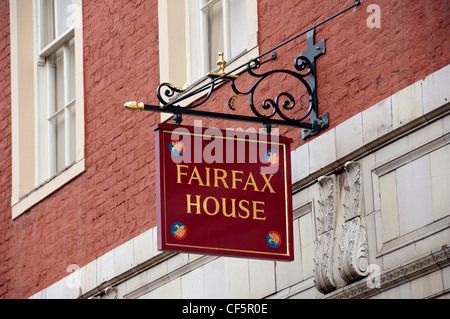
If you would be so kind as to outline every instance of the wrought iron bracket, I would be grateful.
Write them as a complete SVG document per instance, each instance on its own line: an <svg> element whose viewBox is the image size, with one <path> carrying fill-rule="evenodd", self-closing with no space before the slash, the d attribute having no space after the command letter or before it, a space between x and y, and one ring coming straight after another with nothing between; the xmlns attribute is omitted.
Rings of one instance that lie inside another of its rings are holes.
<svg viewBox="0 0 450 319"><path fill-rule="evenodd" d="M315 44L315 28L360 4L360 0L356 0L354 4L312 27L229 72L225 72L226 63L223 59L223 54L219 52L218 71L207 74L210 82L193 88L183 87L177 87L169 83L163 83L158 86L156 94L161 105L150 105L134 102L126 102L125 108L132 110L172 113L176 124L181 124L184 115L224 119L229 120L250 122L263 124L268 135L273 125L289 126L302 128L302 140L317 133L329 126L329 113L320 116L317 95L316 59L326 52L325 39ZM309 105L303 108L307 111L299 116L296 110L298 102L291 92L281 92L275 97L264 99L261 105L255 105L255 92L261 83L273 74L282 74L298 82L298 86L294 89L305 90L309 97ZM296 57L294 61L295 70L285 69L272 70L262 73L256 73L261 66L277 58L276 50L305 34L307 35L307 49ZM200 110L196 109L210 99L215 87L227 81L235 94L229 98L228 106L232 113L223 113ZM234 106L236 99L248 95L249 106L254 116L235 114L236 110ZM246 91L241 91L236 87L236 82L241 74L245 72L255 79L254 84ZM198 100L185 106L181 106L181 102L196 96L201 96ZM270 54L270 58L262 59Z"/></svg>
<svg viewBox="0 0 450 319"><path fill-rule="evenodd" d="M308 77L308 84L310 88L312 102L313 104L310 115L310 122L316 125L311 129L302 129L302 139L304 139L319 132L320 130L329 126L329 117L328 113L324 114L323 116L319 117L318 101L317 96L316 67L316 58L325 53L326 51L325 39L316 44L314 39L315 29L311 29L307 34L307 50L298 56L294 64L297 70L301 69L305 58L311 63L310 70Z"/></svg>

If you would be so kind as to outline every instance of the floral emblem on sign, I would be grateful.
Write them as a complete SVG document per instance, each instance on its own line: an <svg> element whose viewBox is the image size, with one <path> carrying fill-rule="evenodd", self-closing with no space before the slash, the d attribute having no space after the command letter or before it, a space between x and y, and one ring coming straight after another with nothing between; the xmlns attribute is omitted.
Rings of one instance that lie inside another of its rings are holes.
<svg viewBox="0 0 450 319"><path fill-rule="evenodd" d="M275 151L271 150L268 150L266 153L264 158L266 163L270 164L268 165L271 166L278 165L279 160L279 156L278 155Z"/></svg>
<svg viewBox="0 0 450 319"><path fill-rule="evenodd" d="M184 146L182 142L178 140L172 140L169 144L169 148L172 155L177 156L182 156L184 151Z"/></svg>
<svg viewBox="0 0 450 319"><path fill-rule="evenodd" d="M281 244L281 236L278 232L274 231L269 231L266 236L266 241L269 246L273 248L279 248Z"/></svg>
<svg viewBox="0 0 450 319"><path fill-rule="evenodd" d="M187 233L187 228L184 224L180 222L175 222L171 227L171 232L174 238L180 240L184 239L186 237Z"/></svg>

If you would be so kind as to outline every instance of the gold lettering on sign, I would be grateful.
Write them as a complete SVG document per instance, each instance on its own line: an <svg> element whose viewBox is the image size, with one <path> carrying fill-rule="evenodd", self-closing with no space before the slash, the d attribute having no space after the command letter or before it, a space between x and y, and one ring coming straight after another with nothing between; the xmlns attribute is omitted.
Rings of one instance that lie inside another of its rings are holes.
<svg viewBox="0 0 450 319"><path fill-rule="evenodd" d="M257 213L263 213L264 215L264 209L259 208L256 206L260 205L264 206L264 202L257 201L253 201L253 219L258 220L264 220L267 218L265 217L258 217Z"/></svg>
<svg viewBox="0 0 450 319"><path fill-rule="evenodd" d="M192 173L191 177L188 183L190 185L192 184L192 180L194 179L198 181L198 183L200 186L204 186L204 185L200 176L198 172L197 167L194 167L194 169Z"/></svg>
<svg viewBox="0 0 450 319"><path fill-rule="evenodd" d="M263 192L264 192L265 188L268 187L270 192L272 193L276 193L275 192L271 186L270 183L270 181L273 176L273 173L268 179L266 175L267 174L261 174L261 175L263 178L265 182L265 184L262 190L260 191Z"/></svg>
<svg viewBox="0 0 450 319"><path fill-rule="evenodd" d="M195 214L201 214L200 211L200 195L196 195L196 201L193 205L193 203L191 203L191 194L188 194L186 195L187 199L187 213L192 213L191 210L191 206L193 206L197 207L197 210Z"/></svg>
<svg viewBox="0 0 450 319"><path fill-rule="evenodd" d="M242 178L237 178L237 174L241 174L242 176L243 172L244 171L237 171L233 170L231 171L232 175L232 189L237 189L236 184L236 182L241 182L242 184Z"/></svg>
<svg viewBox="0 0 450 319"><path fill-rule="evenodd" d="M247 181L244 188L243 189L243 190L247 190L247 186L252 184L254 191L259 191L257 187L256 183L253 176L251 172L250 173L248 177Z"/></svg>
<svg viewBox="0 0 450 319"><path fill-rule="evenodd" d="M212 168L212 173L210 167L202 168L195 166L191 168L187 165L177 164L177 183L180 184L186 183L189 185L196 185L200 186L230 189L230 184L232 189L241 189L246 191L265 192L276 193L270 182L275 174L266 175L268 174L259 173L259 175L255 175L251 172L247 173L243 171L233 170L229 172L223 169L217 168Z"/></svg>
<svg viewBox="0 0 450 319"><path fill-rule="evenodd" d="M220 200L212 196L209 196L204 198L200 195L195 195L194 201L191 194L186 194L187 207L186 212L189 214L194 214L198 215L205 214L211 216L215 216L222 212L223 217L232 218L236 218L247 219L251 217L251 219L264 221L266 218L264 208L265 203L260 201L250 201L243 199L238 201L234 198L220 198Z"/></svg>
<svg viewBox="0 0 450 319"><path fill-rule="evenodd" d="M260 173L255 175L251 172L247 172L239 170L232 170L228 171L221 168L216 168L196 166L192 166L176 164L176 178L177 184L186 184L195 187L209 187L238 190L249 192L270 193L276 193L271 183L274 174L269 175ZM265 202L261 201L222 197L218 198L213 196L186 194L186 213L189 214L214 216L221 215L227 218L232 218L249 219L261 221L266 220L265 211Z"/></svg>
<svg viewBox="0 0 450 319"><path fill-rule="evenodd" d="M219 187L218 182L219 179L220 181L221 179L223 187L228 189L229 188L228 185L225 180L227 176L227 172L225 170L221 169L216 169L215 167L214 172L214 187ZM221 176L218 175L219 171L221 174Z"/></svg>

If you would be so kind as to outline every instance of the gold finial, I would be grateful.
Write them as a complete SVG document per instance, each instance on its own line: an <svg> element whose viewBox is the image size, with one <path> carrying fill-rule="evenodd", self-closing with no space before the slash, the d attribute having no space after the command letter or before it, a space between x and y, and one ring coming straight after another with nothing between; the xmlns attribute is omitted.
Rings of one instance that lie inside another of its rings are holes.
<svg viewBox="0 0 450 319"><path fill-rule="evenodd" d="M219 57L219 58L218 62L217 60L218 72L211 72L207 75L213 78L220 77L226 74L225 70L226 62L223 57L224 55L223 51L218 53ZM236 75L229 74L224 77L227 79L233 80L239 77Z"/></svg>
<svg viewBox="0 0 450 319"><path fill-rule="evenodd" d="M225 70L226 62L223 57L224 55L223 51L218 53L219 59L217 62L218 70L219 68L218 74L225 74Z"/></svg>
<svg viewBox="0 0 450 319"><path fill-rule="evenodd" d="M134 112L135 111L143 111L144 109L144 104L142 102L138 103L135 101L132 101L125 103L124 106L126 109Z"/></svg>

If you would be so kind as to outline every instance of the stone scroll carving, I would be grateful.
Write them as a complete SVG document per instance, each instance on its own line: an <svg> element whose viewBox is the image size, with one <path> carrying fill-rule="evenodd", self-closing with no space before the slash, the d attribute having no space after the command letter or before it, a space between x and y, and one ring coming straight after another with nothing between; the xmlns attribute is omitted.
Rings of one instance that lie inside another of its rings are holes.
<svg viewBox="0 0 450 319"><path fill-rule="evenodd" d="M356 162L349 162L345 164L346 181L345 190L344 217L343 229L340 250L339 270L342 277L347 283L368 275L368 263L366 231L362 224L361 209L362 204L361 189L361 183L360 164Z"/></svg>
<svg viewBox="0 0 450 319"><path fill-rule="evenodd" d="M343 279L347 282L351 282L367 275L368 273L368 257L367 253L366 230L361 224L361 218L358 217L344 223L343 228L342 244L340 248L341 252L339 267L339 270Z"/></svg>
<svg viewBox="0 0 450 319"><path fill-rule="evenodd" d="M315 254L314 259L315 283L318 290L324 294L346 284L368 275L368 259L366 230L363 224L362 209L363 205L361 191L361 171L359 162L347 162L342 174L322 177L318 179L319 192L318 207L316 218L316 224L317 238L315 242Z"/></svg>
<svg viewBox="0 0 450 319"><path fill-rule="evenodd" d="M336 179L334 175L333 176L321 177L318 181L319 185L320 197L318 201L319 206L317 220L317 232L318 236L315 242L314 270L315 274L315 283L318 290L323 293L326 293L335 289L336 285L333 278L333 256L334 236L335 214L336 201L335 190Z"/></svg>
<svg viewBox="0 0 450 319"><path fill-rule="evenodd" d="M344 219L347 221L353 218L361 216L361 179L360 164L356 162L347 162L344 166L345 173L346 177L346 181L344 189L345 191L345 201L343 204L345 214L344 215Z"/></svg>

